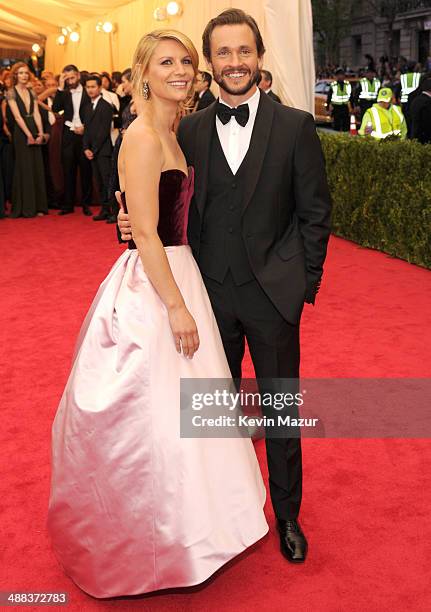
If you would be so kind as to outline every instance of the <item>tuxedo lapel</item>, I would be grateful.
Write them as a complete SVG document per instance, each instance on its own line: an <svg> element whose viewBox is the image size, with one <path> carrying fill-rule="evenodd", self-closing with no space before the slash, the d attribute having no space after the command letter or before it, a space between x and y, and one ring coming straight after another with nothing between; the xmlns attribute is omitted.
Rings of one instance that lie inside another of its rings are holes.
<svg viewBox="0 0 431 612"><path fill-rule="evenodd" d="M80 106L79 110L81 111L85 105L90 104L91 104L91 101L88 95L85 90L86 89L83 89L81 99Z"/></svg>
<svg viewBox="0 0 431 612"><path fill-rule="evenodd" d="M215 129L216 103L212 103L208 108L201 111L202 115L199 124L197 132L195 158L194 162L196 182L195 189L195 195L197 207L202 218L205 204L208 184L208 178L210 150L212 137Z"/></svg>
<svg viewBox="0 0 431 612"><path fill-rule="evenodd" d="M266 94L261 93L258 108L248 151L244 159L242 168L245 178L245 187L243 201L243 212L245 211L255 190L261 171L262 166L266 153L271 132L274 112L274 102L268 98Z"/></svg>

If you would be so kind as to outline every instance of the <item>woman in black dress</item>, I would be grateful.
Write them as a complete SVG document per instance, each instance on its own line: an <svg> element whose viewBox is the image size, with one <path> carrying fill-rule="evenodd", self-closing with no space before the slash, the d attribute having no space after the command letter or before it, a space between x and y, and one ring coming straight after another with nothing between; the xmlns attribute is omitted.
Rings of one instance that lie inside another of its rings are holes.
<svg viewBox="0 0 431 612"><path fill-rule="evenodd" d="M33 217L37 215L48 214L48 210L42 154L40 146L43 142L43 130L41 118L37 102L33 93L29 88L30 74L28 66L24 62L19 62L12 67L11 73L14 85L7 93L8 106L13 118L13 123L11 127L12 139L15 155L15 163L12 193L12 210L11 217Z"/></svg>

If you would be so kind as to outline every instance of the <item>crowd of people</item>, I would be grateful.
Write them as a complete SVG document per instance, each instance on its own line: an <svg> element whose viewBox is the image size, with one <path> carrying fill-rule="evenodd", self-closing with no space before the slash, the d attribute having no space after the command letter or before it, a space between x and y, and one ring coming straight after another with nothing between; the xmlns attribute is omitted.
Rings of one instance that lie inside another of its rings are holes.
<svg viewBox="0 0 431 612"><path fill-rule="evenodd" d="M347 132L358 117L360 124L359 135L370 135L379 140L392 137L403 140L408 137L419 141L424 144L431 143L431 71L423 72L423 67L413 61L408 61L402 58L403 62L394 66L381 60L380 69L377 69L373 58L367 54L367 64L360 72L358 77L352 75L343 67L333 68L332 79L329 86L326 105L332 116L334 130Z"/></svg>
<svg viewBox="0 0 431 612"><path fill-rule="evenodd" d="M30 217L47 215L49 209L57 209L60 215L71 214L79 201L83 214L108 223L115 223L117 211L115 192L118 188L117 161L122 135L136 116L131 95L131 71L91 73L72 64L65 66L60 75L45 70L38 78L23 61L0 73L0 217ZM352 113L357 113L361 125L359 131L360 135L411 137L425 143L431 141L431 81L430 77L431 59L425 68L404 58L381 57L378 66L370 55L365 55L366 64L357 78L347 67L324 66L317 69L317 78L333 77L326 102L333 118L333 128L338 131L349 131ZM211 90L212 74L201 70L195 79L194 96L183 104L181 113L186 114L201 110L215 101ZM259 87L277 102L282 102L272 90L272 74L267 70L261 70ZM93 216L89 206L96 202L100 204L100 211Z"/></svg>
<svg viewBox="0 0 431 612"><path fill-rule="evenodd" d="M78 201L85 216L92 216L95 221L116 222L117 206L114 193L118 188L117 160L123 133L136 116L131 94L131 69L111 73L91 73L72 64L65 66L60 75L44 70L38 79L24 62L19 62L0 73L1 116L0 121L0 218L45 216L50 209L57 209L59 215L72 214ZM182 113L187 114L203 109L216 100L211 90L212 78L210 72L200 71L195 79L194 96L183 104ZM261 73L260 88L280 103L279 99L272 91L272 74L264 69ZM90 206L96 202L100 204L100 211L93 216Z"/></svg>
<svg viewBox="0 0 431 612"><path fill-rule="evenodd" d="M342 68L345 74L352 77L357 76L368 68L370 68L374 71L384 87L394 87L400 83L401 74L411 65L416 72L431 72L431 55L424 64L417 62L410 62L405 56L393 57L389 57L386 55L381 56L377 63L371 54L364 54L364 66L360 71L352 69L343 61L340 66L332 63L316 66L316 76L317 80L331 78L338 67Z"/></svg>
<svg viewBox="0 0 431 612"><path fill-rule="evenodd" d="M38 79L25 62L19 62L0 74L1 116L0 122L1 162L0 185L0 216L4 217L8 211L11 217L30 217L47 215L49 209L58 209L60 215L72 214L76 202L81 202L83 215L92 216L90 205L99 202L102 210L92 219L115 222L109 191L112 180L113 154L127 118L133 114L130 90L131 69L110 74L79 71L75 65L67 65L59 76L45 70Z"/></svg>

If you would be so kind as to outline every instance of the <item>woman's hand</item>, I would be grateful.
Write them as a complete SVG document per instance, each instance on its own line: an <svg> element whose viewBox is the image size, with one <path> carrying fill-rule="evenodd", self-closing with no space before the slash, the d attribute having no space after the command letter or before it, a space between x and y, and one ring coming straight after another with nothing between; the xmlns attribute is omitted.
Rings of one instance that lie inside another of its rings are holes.
<svg viewBox="0 0 431 612"><path fill-rule="evenodd" d="M168 313L171 329L173 333L177 352L181 353L182 350L184 356L192 359L200 344L198 332L196 324L193 318L185 305L169 309Z"/></svg>
<svg viewBox="0 0 431 612"><path fill-rule="evenodd" d="M30 145L35 145L36 143L36 141L32 135L28 135L30 136L27 136L27 144Z"/></svg>
<svg viewBox="0 0 431 612"><path fill-rule="evenodd" d="M128 214L124 212L123 206L121 198L121 192L116 190L115 195L116 199L119 206L119 212L117 216L117 222L121 235L121 239L125 242L132 240L131 226Z"/></svg>
<svg viewBox="0 0 431 612"><path fill-rule="evenodd" d="M43 134L39 134L35 140L35 144L40 145L44 143L44 136Z"/></svg>

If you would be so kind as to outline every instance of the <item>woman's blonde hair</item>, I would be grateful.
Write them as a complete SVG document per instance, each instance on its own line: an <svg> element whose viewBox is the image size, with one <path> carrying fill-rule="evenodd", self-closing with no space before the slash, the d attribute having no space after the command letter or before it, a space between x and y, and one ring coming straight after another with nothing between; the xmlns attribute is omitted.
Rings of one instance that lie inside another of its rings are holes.
<svg viewBox="0 0 431 612"><path fill-rule="evenodd" d="M150 61L155 49L160 42L164 40L173 40L183 45L190 56L195 75L197 74L199 65L199 56L197 51L191 40L184 34L176 30L167 29L165 30L159 29L144 35L139 42L135 51L133 58L131 78L133 97L142 96L143 86L145 80L144 75L147 70ZM193 96L193 90L189 94ZM184 100L183 104L187 103Z"/></svg>

